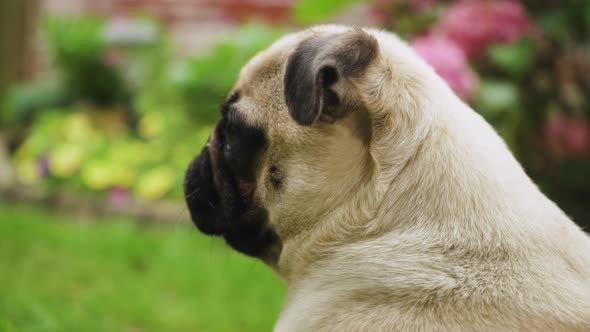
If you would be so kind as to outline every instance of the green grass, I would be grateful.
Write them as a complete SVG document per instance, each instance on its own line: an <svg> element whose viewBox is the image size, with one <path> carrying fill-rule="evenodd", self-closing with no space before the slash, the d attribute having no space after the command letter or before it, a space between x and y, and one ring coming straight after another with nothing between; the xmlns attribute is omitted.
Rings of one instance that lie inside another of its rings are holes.
<svg viewBox="0 0 590 332"><path fill-rule="evenodd" d="M230 331L270 331L283 302L284 285L264 264L233 252L220 241L208 238L189 227L140 226L126 219L84 221L35 209L0 204L0 331Z"/></svg>

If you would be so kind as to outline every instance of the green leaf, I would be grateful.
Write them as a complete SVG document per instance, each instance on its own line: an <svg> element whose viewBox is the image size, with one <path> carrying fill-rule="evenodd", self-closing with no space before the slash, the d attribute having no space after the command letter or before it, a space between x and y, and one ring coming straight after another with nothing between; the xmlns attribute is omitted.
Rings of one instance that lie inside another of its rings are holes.
<svg viewBox="0 0 590 332"><path fill-rule="evenodd" d="M60 80L46 79L39 80L12 86L7 93L3 103L2 122L6 125L16 125L32 119L35 114L40 113L53 108L65 105L69 102L69 97L68 93Z"/></svg>
<svg viewBox="0 0 590 332"><path fill-rule="evenodd" d="M313 24L328 19L334 15L339 11L353 4L367 2L362 0L324 0L320 1L316 0L298 0L292 10L293 16L298 23L305 24Z"/></svg>
<svg viewBox="0 0 590 332"><path fill-rule="evenodd" d="M521 78L530 71L534 62L535 54L535 47L533 43L530 39L522 38L510 44L493 46L489 49L488 54L490 61L500 69L515 78Z"/></svg>
<svg viewBox="0 0 590 332"><path fill-rule="evenodd" d="M478 95L477 102L479 110L486 117L494 115L505 111L516 110L518 105L518 89L516 85L510 82L485 80L481 82Z"/></svg>
<svg viewBox="0 0 590 332"><path fill-rule="evenodd" d="M537 21L544 33L553 39L560 40L567 39L569 34L568 27L568 18L566 14L563 10L552 10L550 11L542 12L537 15L538 16Z"/></svg>

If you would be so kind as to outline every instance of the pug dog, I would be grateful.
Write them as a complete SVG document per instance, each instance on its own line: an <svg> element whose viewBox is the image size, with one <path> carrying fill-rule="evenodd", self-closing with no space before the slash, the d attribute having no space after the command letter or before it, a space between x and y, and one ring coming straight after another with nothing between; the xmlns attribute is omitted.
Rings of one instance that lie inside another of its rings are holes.
<svg viewBox="0 0 590 332"><path fill-rule="evenodd" d="M590 331L590 238L536 187L490 125L452 92L445 82L401 40L389 32L341 26L319 26L284 36L245 65L221 110L221 116L202 152L189 164L185 180L186 201L193 222L205 234L221 236L236 250L266 262L288 285L286 302L274 330L279 331Z"/></svg>

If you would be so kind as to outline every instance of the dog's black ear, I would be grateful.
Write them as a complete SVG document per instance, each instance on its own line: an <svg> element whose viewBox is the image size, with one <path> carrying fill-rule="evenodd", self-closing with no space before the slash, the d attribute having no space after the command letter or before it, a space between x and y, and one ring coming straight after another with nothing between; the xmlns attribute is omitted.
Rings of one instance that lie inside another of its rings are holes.
<svg viewBox="0 0 590 332"><path fill-rule="evenodd" d="M346 115L349 111L343 101L343 96L338 95L332 87L340 80L351 78L363 72L377 55L378 51L377 41L367 33L360 29L353 29L346 32L333 34L312 36L302 41L288 59L284 76L284 92L285 100L291 115L298 124L309 126L320 118L334 121Z"/></svg>

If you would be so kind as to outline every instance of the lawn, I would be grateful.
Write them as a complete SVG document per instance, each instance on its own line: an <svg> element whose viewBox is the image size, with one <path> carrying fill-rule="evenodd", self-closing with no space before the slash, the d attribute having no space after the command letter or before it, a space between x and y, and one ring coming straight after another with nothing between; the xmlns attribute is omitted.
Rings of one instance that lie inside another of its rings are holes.
<svg viewBox="0 0 590 332"><path fill-rule="evenodd" d="M263 264L233 252L221 241L208 238L180 222L178 226L142 226L123 218L89 220L53 214L43 210L0 204L0 331L238 331L270 331L283 302L284 284Z"/></svg>

